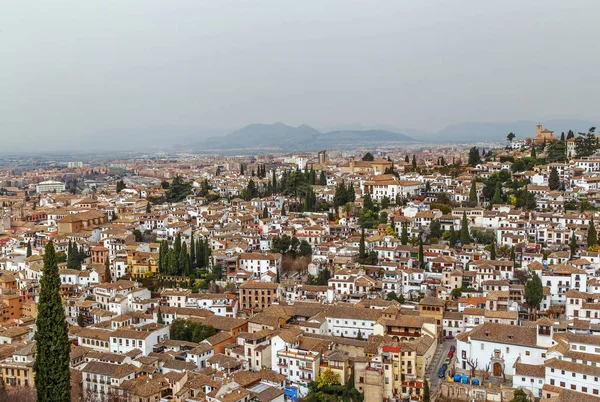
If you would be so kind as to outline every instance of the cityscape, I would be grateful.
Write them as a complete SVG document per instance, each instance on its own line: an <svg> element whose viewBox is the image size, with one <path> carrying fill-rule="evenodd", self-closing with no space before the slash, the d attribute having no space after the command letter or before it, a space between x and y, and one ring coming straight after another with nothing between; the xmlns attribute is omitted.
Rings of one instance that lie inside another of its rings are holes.
<svg viewBox="0 0 600 402"><path fill-rule="evenodd" d="M278 0L234 1L161 0L28 2L5 0L0 8L0 316L0 402L599 402L600 398L600 144L598 105L600 59L595 51L600 3L594 0L490 1L329 0L292 2Z"/></svg>

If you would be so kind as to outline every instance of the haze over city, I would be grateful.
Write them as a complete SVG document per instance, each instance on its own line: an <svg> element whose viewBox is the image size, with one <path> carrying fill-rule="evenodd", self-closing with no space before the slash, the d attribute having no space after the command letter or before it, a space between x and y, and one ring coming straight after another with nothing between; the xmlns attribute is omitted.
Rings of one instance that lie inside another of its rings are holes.
<svg viewBox="0 0 600 402"><path fill-rule="evenodd" d="M106 1L99 3L68 0L41 7L36 3L8 0L2 3L0 15L1 92L0 103L2 151L86 150L95 145L131 148L136 142L157 148L190 143L210 136L227 134L248 124L281 122L295 126L306 124L323 131L345 128L387 128L419 139L420 131L433 133L449 125L464 122L541 121L558 118L580 119L593 122L598 117L597 106L599 56L596 51L598 1L511 1L495 2L467 1L318 1L300 2L264 1Z"/></svg>

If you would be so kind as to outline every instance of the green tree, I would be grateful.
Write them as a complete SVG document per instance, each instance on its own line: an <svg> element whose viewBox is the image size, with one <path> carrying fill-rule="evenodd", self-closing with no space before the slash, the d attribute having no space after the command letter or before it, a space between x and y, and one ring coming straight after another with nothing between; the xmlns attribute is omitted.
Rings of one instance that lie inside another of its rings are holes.
<svg viewBox="0 0 600 402"><path fill-rule="evenodd" d="M557 169L556 167L552 167L550 173L548 181L548 183L550 190L557 190L560 186L560 180Z"/></svg>
<svg viewBox="0 0 600 402"><path fill-rule="evenodd" d="M134 229L132 233L134 235L136 243L137 242L142 242L143 240L143 236L142 232L138 229Z"/></svg>
<svg viewBox="0 0 600 402"><path fill-rule="evenodd" d="M31 243L29 240L27 244L26 257L31 257L32 255L32 250Z"/></svg>
<svg viewBox="0 0 600 402"><path fill-rule="evenodd" d="M571 259L574 259L577 251L577 241L576 237L575 232L573 232L570 239L570 245Z"/></svg>
<svg viewBox="0 0 600 402"><path fill-rule="evenodd" d="M363 199L363 209L366 210L374 211L374 205L371 196L368 194L366 194Z"/></svg>
<svg viewBox="0 0 600 402"><path fill-rule="evenodd" d="M367 152L362 158L362 161L374 161L374 157L372 153L371 152Z"/></svg>
<svg viewBox="0 0 600 402"><path fill-rule="evenodd" d="M450 247L454 248L456 246L457 238L456 232L454 229L454 225L452 225L450 229L449 242Z"/></svg>
<svg viewBox="0 0 600 402"><path fill-rule="evenodd" d="M382 199L381 204L381 208L383 209L387 209L389 205L390 201L388 197L386 196L385 195Z"/></svg>
<svg viewBox="0 0 600 402"><path fill-rule="evenodd" d="M535 144L532 144L531 147L531 158L536 159L537 159L537 156Z"/></svg>
<svg viewBox="0 0 600 402"><path fill-rule="evenodd" d="M588 230L587 237L587 246L590 247L595 246L597 243L597 231L594 224L593 215L592 216Z"/></svg>
<svg viewBox="0 0 600 402"><path fill-rule="evenodd" d="M568 140L575 137L574 132L571 130L569 130L566 138Z"/></svg>
<svg viewBox="0 0 600 402"><path fill-rule="evenodd" d="M543 286L541 280L537 274L534 274L532 278L526 283L525 288L524 296L527 303L530 306L537 309L543 299Z"/></svg>
<svg viewBox="0 0 600 402"><path fill-rule="evenodd" d="M433 219L430 224L430 236L438 238L442 236L441 223L439 219Z"/></svg>
<svg viewBox="0 0 600 402"><path fill-rule="evenodd" d="M418 252L419 266L422 270L424 267L424 258L423 241L421 236L419 236L419 245Z"/></svg>
<svg viewBox="0 0 600 402"><path fill-rule="evenodd" d="M157 316L157 323L163 325L164 323L163 317L161 311L160 306L158 307Z"/></svg>
<svg viewBox="0 0 600 402"><path fill-rule="evenodd" d="M335 373L329 368L325 369L315 380L319 388L328 387L334 385L340 385L340 378L339 374Z"/></svg>
<svg viewBox="0 0 600 402"><path fill-rule="evenodd" d="M319 184L320 186L324 186L327 185L327 181L326 176L324 170L321 170L319 178Z"/></svg>
<svg viewBox="0 0 600 402"><path fill-rule="evenodd" d="M35 383L38 401L59 402L71 401L69 365L70 361L70 344L68 340L68 330L61 298L59 293L60 285L60 279L54 245L51 240L45 247L43 273L40 281L41 289L39 297L38 312L36 323L37 328L34 339L36 340L36 359L34 364L35 378Z"/></svg>
<svg viewBox="0 0 600 402"><path fill-rule="evenodd" d="M476 182L474 179L471 184L471 186L469 194L469 201L472 202L477 202L478 200L477 193L477 189Z"/></svg>
<svg viewBox="0 0 600 402"><path fill-rule="evenodd" d="M547 161L551 163L559 162L563 162L567 161L567 146L565 141L559 141L554 141L547 146Z"/></svg>
<svg viewBox="0 0 600 402"><path fill-rule="evenodd" d="M151 213L151 204L149 201L146 205L146 213Z"/></svg>
<svg viewBox="0 0 600 402"><path fill-rule="evenodd" d="M460 236L461 244L463 245L470 244L471 242L470 233L469 235L468 221L466 216L466 212L463 212L462 224L461 225Z"/></svg>
<svg viewBox="0 0 600 402"><path fill-rule="evenodd" d="M422 402L430 402L430 388L429 383L427 379L425 379L423 385L423 397Z"/></svg>
<svg viewBox="0 0 600 402"><path fill-rule="evenodd" d="M362 229L361 236L359 244L359 258L360 260L364 260L366 256L365 237L365 233L364 226Z"/></svg>
<svg viewBox="0 0 600 402"><path fill-rule="evenodd" d="M116 192L119 193L124 189L126 188L126 186L123 180L118 180L116 184Z"/></svg>
<svg viewBox="0 0 600 402"><path fill-rule="evenodd" d="M176 340L180 340L199 343L211 336L215 335L218 331L214 327L200 323L201 322L190 321L182 319L175 319L171 324L171 339Z"/></svg>
<svg viewBox="0 0 600 402"><path fill-rule="evenodd" d="M519 388L513 392L513 397L510 402L531 402L531 401L527 394L522 388Z"/></svg>
<svg viewBox="0 0 600 402"><path fill-rule="evenodd" d="M166 202L179 202L183 201L186 197L192 193L192 182L185 182L180 176L176 176L173 180L169 187L166 197Z"/></svg>
<svg viewBox="0 0 600 402"><path fill-rule="evenodd" d="M481 157L479 151L476 147L472 147L469 151L468 161L469 165L473 167L481 163Z"/></svg>
<svg viewBox="0 0 600 402"><path fill-rule="evenodd" d="M502 185L500 181L497 181L496 184L494 195L491 200L489 205L500 204L503 202L502 197Z"/></svg>
<svg viewBox="0 0 600 402"><path fill-rule="evenodd" d="M309 256L312 254L312 248L310 244L305 240L303 240L300 242L298 254L302 257Z"/></svg>
<svg viewBox="0 0 600 402"><path fill-rule="evenodd" d="M462 293L461 289L460 288L456 288L452 290L451 295L454 299L457 299L461 297Z"/></svg>
<svg viewBox="0 0 600 402"><path fill-rule="evenodd" d="M80 312L77 317L77 323L79 327L84 327L84 318L82 314Z"/></svg>
<svg viewBox="0 0 600 402"><path fill-rule="evenodd" d="M575 138L575 150L577 157L589 156L594 154L598 148L598 142L595 135L595 127L591 127L588 131L588 133L578 133L579 137Z"/></svg>
<svg viewBox="0 0 600 402"><path fill-rule="evenodd" d="M401 244L403 245L407 245L408 241L408 236L407 225L403 224L402 223L401 240Z"/></svg>
<svg viewBox="0 0 600 402"><path fill-rule="evenodd" d="M412 168L415 169L417 168L416 154L415 156L413 153L412 162Z"/></svg>
<svg viewBox="0 0 600 402"><path fill-rule="evenodd" d="M510 142L512 142L516 136L514 133L510 132L507 136L507 140Z"/></svg>
<svg viewBox="0 0 600 402"><path fill-rule="evenodd" d="M492 260L496 260L496 246L495 241L492 241L490 251L490 259Z"/></svg>

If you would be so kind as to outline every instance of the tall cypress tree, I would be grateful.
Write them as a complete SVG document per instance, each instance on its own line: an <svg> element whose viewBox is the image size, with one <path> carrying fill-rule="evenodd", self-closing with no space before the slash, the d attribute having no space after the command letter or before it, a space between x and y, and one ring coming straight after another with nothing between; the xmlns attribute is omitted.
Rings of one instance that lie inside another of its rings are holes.
<svg viewBox="0 0 600 402"><path fill-rule="evenodd" d="M419 236L419 245L418 254L419 264L419 268L424 268L424 253L422 236Z"/></svg>
<svg viewBox="0 0 600 402"><path fill-rule="evenodd" d="M457 238L456 233L454 229L454 225L453 224L450 228L450 232L449 243L450 247L454 248L456 244Z"/></svg>
<svg viewBox="0 0 600 402"><path fill-rule="evenodd" d="M31 241L28 241L27 245L26 256L26 257L30 257L32 256L32 252Z"/></svg>
<svg viewBox="0 0 600 402"><path fill-rule="evenodd" d="M477 202L477 191L476 184L475 180L473 180L471 186L469 196L469 201L472 202Z"/></svg>
<svg viewBox="0 0 600 402"><path fill-rule="evenodd" d="M407 225L402 225L401 238L401 243L402 245L406 245L408 242L408 238Z"/></svg>
<svg viewBox="0 0 600 402"><path fill-rule="evenodd" d="M43 274L40 282L41 288L38 307L38 314L36 324L37 328L35 336L37 352L34 365L35 377L35 383L38 401L63 402L71 400L69 363L70 359L70 345L68 341L68 330L61 299L59 292L60 280L55 249L51 240L45 247Z"/></svg>
<svg viewBox="0 0 600 402"><path fill-rule="evenodd" d="M69 240L67 250L67 268L72 269L73 267L73 260L74 262L73 255L73 246L71 240Z"/></svg>
<svg viewBox="0 0 600 402"><path fill-rule="evenodd" d="M572 235L570 241L570 245L571 259L575 259L576 254L577 250L577 240L575 234L575 232L572 232Z"/></svg>
<svg viewBox="0 0 600 402"><path fill-rule="evenodd" d="M182 246L181 237L180 233L179 235L178 233L175 239L173 247L175 260L174 264L175 270L176 271L171 274L175 274L177 273L174 273L179 271L182 265L179 260L180 255Z"/></svg>
<svg viewBox="0 0 600 402"><path fill-rule="evenodd" d="M362 261L366 256L365 243L365 233L364 226L362 229L361 236L359 244L359 257Z"/></svg>
<svg viewBox="0 0 600 402"><path fill-rule="evenodd" d="M466 216L466 212L463 213L462 224L460 234L461 245L469 244L471 243L471 239L470 237L468 225L468 221Z"/></svg>
<svg viewBox="0 0 600 402"><path fill-rule="evenodd" d="M192 270L196 268L197 267L196 262L195 243L193 232L192 231L190 242L190 254L189 252L190 258L190 269Z"/></svg>
<svg viewBox="0 0 600 402"><path fill-rule="evenodd" d="M186 242L182 242L182 246L180 252L178 260L179 264L178 269L178 275L185 275L189 275L189 269L188 265L189 261L187 246ZM187 270L187 274L186 273Z"/></svg>
<svg viewBox="0 0 600 402"><path fill-rule="evenodd" d="M327 180L325 174L326 173L322 170L321 170L319 178L319 185L324 186L327 184Z"/></svg>
<svg viewBox="0 0 600 402"><path fill-rule="evenodd" d="M588 230L587 239L587 243L588 247L596 246L597 242L597 233L592 214L592 218Z"/></svg>
<svg viewBox="0 0 600 402"><path fill-rule="evenodd" d="M198 239L196 247L196 255L197 267L201 268L204 267L204 259L203 255L204 247L202 239Z"/></svg>

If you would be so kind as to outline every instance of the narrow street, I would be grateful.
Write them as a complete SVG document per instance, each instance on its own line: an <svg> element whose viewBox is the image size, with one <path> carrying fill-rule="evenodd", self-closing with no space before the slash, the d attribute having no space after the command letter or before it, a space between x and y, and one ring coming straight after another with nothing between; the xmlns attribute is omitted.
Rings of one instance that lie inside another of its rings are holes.
<svg viewBox="0 0 600 402"><path fill-rule="evenodd" d="M440 344L437 348L435 355L434 355L432 364L430 364L426 373L429 380L431 390L433 391L439 384L441 380L438 376L438 372L443 363L446 359L451 346L456 345L456 341L453 339L451 340L447 340ZM450 367L454 364L454 358L451 362Z"/></svg>

